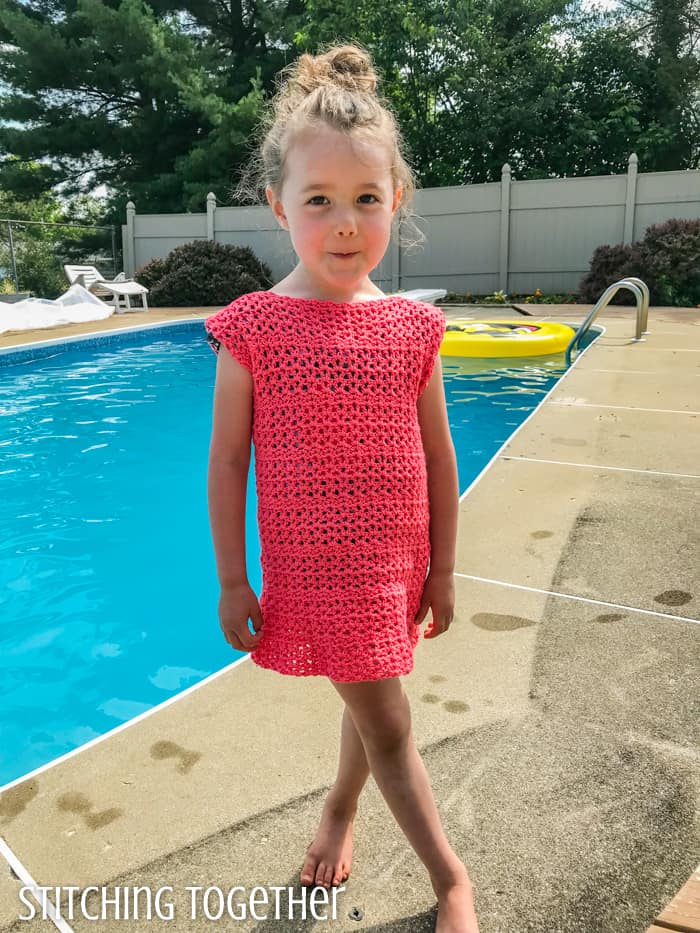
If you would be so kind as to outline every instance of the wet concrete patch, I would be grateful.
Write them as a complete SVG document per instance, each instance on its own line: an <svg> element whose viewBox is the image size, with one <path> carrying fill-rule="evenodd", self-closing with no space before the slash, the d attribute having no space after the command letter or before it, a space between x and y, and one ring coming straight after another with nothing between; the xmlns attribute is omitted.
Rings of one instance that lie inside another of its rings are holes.
<svg viewBox="0 0 700 933"><path fill-rule="evenodd" d="M655 601L660 604L666 606L680 606L685 605L693 599L693 594L680 590L667 590L654 597Z"/></svg>
<svg viewBox="0 0 700 933"><path fill-rule="evenodd" d="M391 815L372 778L363 792L356 821L352 871L338 899L337 921L301 920L298 908L294 919L243 920L211 922L201 915L192 919L187 886L217 886L226 891L236 884L251 890L255 885L293 887L296 898L301 896L299 877L306 848L313 837L327 789L301 797L240 822L164 857L144 864L109 881L110 886L148 885L155 890L162 885L172 886L176 917L170 921L153 918L146 925L149 931L175 931L181 933L209 933L216 929L277 933L327 928L343 932L394 926L414 932L434 929L435 899L425 871ZM465 807L458 797L464 792L466 775L479 772L480 757L497 743L507 726L500 722L461 734L454 749L449 739L426 749L424 756L438 802L446 809L446 825L459 844L467 843L461 854L469 862L482 846L471 830L475 819L470 807ZM111 919L99 922L100 933L135 933L145 928L143 922ZM97 925L81 918L72 924L77 933L87 933ZM349 915L354 909L363 912L360 923ZM14 933L26 928L26 924L7 928ZM230 788L219 787L218 794L230 793ZM259 766L266 767L262 756ZM455 782L460 786L455 796Z"/></svg>
<svg viewBox="0 0 700 933"><path fill-rule="evenodd" d="M7 823L11 822L14 818L24 811L29 804L38 795L39 784L37 780L31 779L14 786L3 793L0 797L0 827Z"/></svg>
<svg viewBox="0 0 700 933"><path fill-rule="evenodd" d="M151 746L151 756L157 760L174 759L178 772L185 775L202 757L201 753L191 750L186 749L177 743L167 740L159 740Z"/></svg>
<svg viewBox="0 0 700 933"><path fill-rule="evenodd" d="M665 611L692 619L700 619L700 600L697 593L697 555L700 550L700 529L688 518L697 510L698 480L692 478L666 477L649 474L621 474L602 470L595 473L595 482L588 487L553 576L551 587L554 591L589 597L654 611Z"/></svg>
<svg viewBox="0 0 700 933"><path fill-rule="evenodd" d="M600 725L567 717L533 714L511 731L489 755L473 808L479 818L473 830L486 854L474 863L477 891L481 893L482 933L509 931L587 933L640 933L693 869L693 852L698 842L697 797L700 786L696 761L628 740L623 731L609 731ZM505 886L506 897L494 893Z"/></svg>
<svg viewBox="0 0 700 933"><path fill-rule="evenodd" d="M501 631L508 632L538 624L536 620L514 615L509 615L481 612L473 614L470 618L471 623L480 628L485 630L494 632Z"/></svg>
<svg viewBox="0 0 700 933"><path fill-rule="evenodd" d="M572 718L534 713L515 723L498 723L461 733L422 750L449 839L466 864L472 877L482 933L553 933L639 933L687 877L697 831L695 812L699 778L693 762L629 740L623 734ZM306 847L313 836L326 790L274 808L111 881L116 885L172 885L177 911L174 921L150 920L148 929L198 933L214 928L204 917L191 919L185 886L285 886L300 892L298 878ZM433 930L436 902L423 868L388 811L371 779L360 801L351 874L340 896L334 930L404 931L410 933ZM273 933L310 930L327 924L299 919L249 920L236 921L236 930ZM137 922L101 921L100 933L131 933L142 928ZM83 919L73 925L79 933L95 928ZM362 922L352 919L353 910L362 912ZM15 924L12 933L25 928Z"/></svg>
<svg viewBox="0 0 700 933"><path fill-rule="evenodd" d="M643 742L675 742L681 746L700 747L700 678L698 660L700 652L700 632L697 625L629 613L600 613L595 607L552 598L548 602L539 628L532 673L532 684L544 712L570 716L578 721L628 733Z"/></svg>
<svg viewBox="0 0 700 933"><path fill-rule="evenodd" d="M78 814L86 827L92 830L98 829L108 825L123 816L123 811L118 808L97 809L92 801L85 794L78 792L69 792L60 796L56 803L57 809L61 812Z"/></svg>

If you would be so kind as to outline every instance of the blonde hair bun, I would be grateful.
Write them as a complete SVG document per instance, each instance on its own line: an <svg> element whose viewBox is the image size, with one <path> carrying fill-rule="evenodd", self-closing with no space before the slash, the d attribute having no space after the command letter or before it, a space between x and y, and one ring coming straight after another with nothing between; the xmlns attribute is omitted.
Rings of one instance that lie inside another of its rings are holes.
<svg viewBox="0 0 700 933"><path fill-rule="evenodd" d="M306 96L319 86L334 84L349 90L370 94L377 93L378 78L369 54L364 49L352 44L333 47L324 53L317 55L304 53L281 73L287 78L289 92Z"/></svg>

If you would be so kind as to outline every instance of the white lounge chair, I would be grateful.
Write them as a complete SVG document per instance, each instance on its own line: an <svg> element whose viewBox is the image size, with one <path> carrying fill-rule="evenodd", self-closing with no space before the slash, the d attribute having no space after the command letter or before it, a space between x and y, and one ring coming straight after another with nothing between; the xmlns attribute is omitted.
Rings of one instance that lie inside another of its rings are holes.
<svg viewBox="0 0 700 933"><path fill-rule="evenodd" d="M147 298L148 288L132 280L127 280L122 272L112 280L106 280L95 266L83 265L71 265L65 264L64 269L70 285L79 284L98 297L111 299L117 314L130 311L148 311ZM141 296L141 305L132 306L130 300L132 296Z"/></svg>

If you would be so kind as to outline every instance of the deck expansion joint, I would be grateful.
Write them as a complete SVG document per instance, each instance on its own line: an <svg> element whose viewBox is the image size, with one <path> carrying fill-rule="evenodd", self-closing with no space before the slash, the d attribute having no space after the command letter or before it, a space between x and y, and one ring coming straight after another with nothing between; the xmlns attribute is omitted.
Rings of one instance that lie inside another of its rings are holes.
<svg viewBox="0 0 700 933"><path fill-rule="evenodd" d="M638 613L671 620L694 624L700 624L700 620L685 616L681 616L600 600L593 598L564 593L506 581L492 579L460 572L455 572L453 576L505 587L511 588L577 601Z"/></svg>
<svg viewBox="0 0 700 933"><path fill-rule="evenodd" d="M46 914L46 919L51 921L61 933L75 933L72 927L56 912L56 908L47 895L36 882L24 865L2 837L0 835L0 853L5 859L14 875L21 881L23 887L28 889L42 912L35 919Z"/></svg>
<svg viewBox="0 0 700 933"><path fill-rule="evenodd" d="M591 464L576 462L553 460L532 457L513 455L501 455L501 460L522 461L577 467L591 469L639 473L644 474L649 474L681 478L685 478L700 479L700 474L689 474L627 467L623 467L601 464Z"/></svg>

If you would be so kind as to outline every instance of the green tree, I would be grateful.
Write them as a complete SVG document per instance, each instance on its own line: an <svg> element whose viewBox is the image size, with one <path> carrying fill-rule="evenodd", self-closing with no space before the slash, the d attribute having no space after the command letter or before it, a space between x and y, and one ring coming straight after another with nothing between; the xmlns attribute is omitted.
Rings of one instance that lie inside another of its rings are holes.
<svg viewBox="0 0 700 933"><path fill-rule="evenodd" d="M518 179L625 172L629 152L637 151L643 170L692 167L696 158L688 145L679 145L662 160L659 140L668 139L669 109L658 102L656 57L647 44L633 41L638 25L629 11L604 14L584 11L580 2L550 0L412 0L390 9L380 0L306 0L310 19L296 37L299 50L312 50L321 42L357 39L372 50L383 77L385 94L395 107L419 178L424 186L487 182L499 179L502 165L507 161ZM691 54L676 98L687 104L699 90ZM693 139L688 119L683 120L686 141ZM688 41L691 21L682 32ZM690 0L673 0L688 6Z"/></svg>
<svg viewBox="0 0 700 933"><path fill-rule="evenodd" d="M10 153L25 162L49 158L42 180L44 189L58 185L66 198L105 184L109 187L109 218L123 220L126 200L133 198L142 211L202 210L208 190L226 193L231 181L231 170L247 156L247 139L256 121L262 97L263 69L250 53L243 68L238 69L230 47L227 62L216 47L182 26L180 16L166 10L160 20L143 0L75 0L60 8L51 0L38 0L31 8L16 0L0 0L0 67L8 89L0 97L0 154L4 154L3 172L15 170L6 160Z"/></svg>
<svg viewBox="0 0 700 933"><path fill-rule="evenodd" d="M603 15L583 11L580 0L409 0L392 6L383 0L258 0L254 3L189 0L176 6L167 0L71 0L61 5L52 0L0 0L0 70L6 82L0 91L0 187L21 197L53 190L68 200L104 184L108 191L104 220L122 224L129 198L144 212L202 211L210 189L226 204L239 169L250 154L253 131L280 68L305 50L316 52L323 43L357 39L371 50L383 79L383 90L396 111L420 185L434 186L495 181L508 161L517 179L623 172L630 152L637 151L643 171L696 166L699 158L696 0L624 0L619 10ZM36 167L30 174L18 170L25 163Z"/></svg>
<svg viewBox="0 0 700 933"><path fill-rule="evenodd" d="M648 122L646 144L649 169L659 171L700 166L700 59L697 51L700 38L700 5L697 0L620 0L620 15L624 24L624 33L632 44L642 52L648 71L644 104Z"/></svg>

